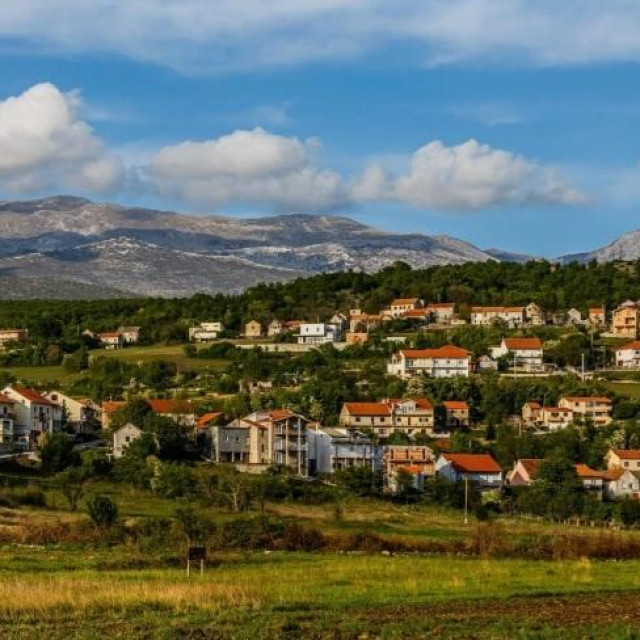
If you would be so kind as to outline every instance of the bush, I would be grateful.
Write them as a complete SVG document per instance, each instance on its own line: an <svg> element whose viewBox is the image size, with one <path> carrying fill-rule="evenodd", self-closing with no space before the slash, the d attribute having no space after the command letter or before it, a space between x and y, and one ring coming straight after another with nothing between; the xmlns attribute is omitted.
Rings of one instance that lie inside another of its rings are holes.
<svg viewBox="0 0 640 640"><path fill-rule="evenodd" d="M102 528L107 528L112 526L116 522L118 515L118 510L117 506L113 500L107 496L103 495L96 495L87 501L87 508L90 517L96 526Z"/></svg>
<svg viewBox="0 0 640 640"><path fill-rule="evenodd" d="M323 549L326 544L325 536L318 530L313 528L304 527L297 523L290 523L286 526L282 542L283 548L289 551L315 551Z"/></svg>
<svg viewBox="0 0 640 640"><path fill-rule="evenodd" d="M224 523L219 534L219 543L222 548L231 548L252 550L277 548L279 540L283 539L286 528L284 521L280 519L257 516L240 518Z"/></svg>

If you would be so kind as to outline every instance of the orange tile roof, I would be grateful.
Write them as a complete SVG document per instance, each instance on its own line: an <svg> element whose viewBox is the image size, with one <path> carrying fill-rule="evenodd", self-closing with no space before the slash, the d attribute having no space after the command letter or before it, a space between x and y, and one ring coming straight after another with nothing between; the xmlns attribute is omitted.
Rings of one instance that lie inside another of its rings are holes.
<svg viewBox="0 0 640 640"><path fill-rule="evenodd" d="M578 463L580 464L575 464L575 468L578 476L585 479L590 478L603 478L605 473L592 469L586 465Z"/></svg>
<svg viewBox="0 0 640 640"><path fill-rule="evenodd" d="M493 306L474 306L470 309L472 313L493 313L516 312L524 312L525 307L515 307Z"/></svg>
<svg viewBox="0 0 640 640"><path fill-rule="evenodd" d="M471 353L466 350L453 345L447 345L442 347L433 349L425 349L403 350L401 352L404 356L410 358L455 359L464 359L469 357Z"/></svg>
<svg viewBox="0 0 640 640"><path fill-rule="evenodd" d="M472 454L450 453L443 453L442 456L453 465L456 470L468 473L500 473L502 469L495 459L490 454Z"/></svg>
<svg viewBox="0 0 640 640"><path fill-rule="evenodd" d="M503 341L508 350L538 350L542 348L542 341L538 338L533 338L516 337L512 338L504 338Z"/></svg>
<svg viewBox="0 0 640 640"><path fill-rule="evenodd" d="M524 404L527 405L533 409L539 409L541 408L541 404L539 402L535 401L531 401Z"/></svg>
<svg viewBox="0 0 640 640"><path fill-rule="evenodd" d="M618 480L625 472L627 470L621 469L609 469L602 473L605 480L614 481Z"/></svg>
<svg viewBox="0 0 640 640"><path fill-rule="evenodd" d="M613 453L619 458L623 460L635 460L640 459L640 449L629 449L625 450L619 449L612 449Z"/></svg>
<svg viewBox="0 0 640 640"><path fill-rule="evenodd" d="M385 403L363 402L349 402L344 404L350 415L361 416L390 416L391 414L390 408Z"/></svg>
<svg viewBox="0 0 640 640"><path fill-rule="evenodd" d="M11 404L12 406L16 402L4 394L0 393L0 404Z"/></svg>
<svg viewBox="0 0 640 640"><path fill-rule="evenodd" d="M571 409L566 408L562 407L543 407L543 410L547 412L564 413L564 414L573 413Z"/></svg>
<svg viewBox="0 0 640 640"><path fill-rule="evenodd" d="M402 317L406 317L410 318L415 317L422 318L426 317L428 311L424 309L411 309L413 310L408 310L403 312Z"/></svg>
<svg viewBox="0 0 640 640"><path fill-rule="evenodd" d="M419 298L399 298L401 299L396 299L391 302L391 306L398 305L414 304L418 302Z"/></svg>
<svg viewBox="0 0 640 640"><path fill-rule="evenodd" d="M194 412L193 407L189 401L172 399L149 399L147 401L154 413L163 414L189 414Z"/></svg>
<svg viewBox="0 0 640 640"><path fill-rule="evenodd" d="M126 405L126 401L102 401L102 409L103 413L108 414L114 413L122 408Z"/></svg>
<svg viewBox="0 0 640 640"><path fill-rule="evenodd" d="M451 400L449 401L443 401L442 404L446 409L453 410L457 410L462 411L469 410L469 404L465 401L461 401Z"/></svg>
<svg viewBox="0 0 640 640"><path fill-rule="evenodd" d="M203 429L209 426L209 424L217 419L224 414L221 412L209 412L204 414L197 419L197 427Z"/></svg>
<svg viewBox="0 0 640 640"><path fill-rule="evenodd" d="M609 398L602 396L565 396L560 400L564 400L572 402L579 402L577 403L586 402L597 402L605 404L611 404L612 402Z"/></svg>
<svg viewBox="0 0 640 640"><path fill-rule="evenodd" d="M14 391L33 403L52 406L57 406L57 404L44 397L34 389L25 387L20 387L13 385L11 387Z"/></svg>
<svg viewBox="0 0 640 640"><path fill-rule="evenodd" d="M296 415L294 412L289 409L277 409L269 412L269 417L274 421L278 421L283 420Z"/></svg>

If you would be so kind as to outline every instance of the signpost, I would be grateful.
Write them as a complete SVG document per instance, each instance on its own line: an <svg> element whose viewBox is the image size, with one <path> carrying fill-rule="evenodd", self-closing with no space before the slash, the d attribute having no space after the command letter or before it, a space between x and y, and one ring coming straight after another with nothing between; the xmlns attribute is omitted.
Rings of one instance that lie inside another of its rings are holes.
<svg viewBox="0 0 640 640"><path fill-rule="evenodd" d="M200 575L202 576L204 572L204 568L206 560L206 546L191 546L188 548L187 565L187 577L190 577L190 570L191 562L199 562L200 568Z"/></svg>

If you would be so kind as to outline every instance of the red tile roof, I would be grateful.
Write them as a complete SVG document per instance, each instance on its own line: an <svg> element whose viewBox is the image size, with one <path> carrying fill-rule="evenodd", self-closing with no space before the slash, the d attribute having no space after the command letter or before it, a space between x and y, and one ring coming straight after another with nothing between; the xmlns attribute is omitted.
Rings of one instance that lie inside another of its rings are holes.
<svg viewBox="0 0 640 640"><path fill-rule="evenodd" d="M602 396L566 396L560 399L563 400L577 403L590 402L596 402L606 404L611 404L612 402L609 398Z"/></svg>
<svg viewBox="0 0 640 640"><path fill-rule="evenodd" d="M469 404L465 401L461 401L452 400L448 401L443 401L442 404L445 408L450 410L465 411L469 411Z"/></svg>
<svg viewBox="0 0 640 640"><path fill-rule="evenodd" d="M286 419L296 415L294 412L289 409L277 409L269 412L270 418L274 421L278 421Z"/></svg>
<svg viewBox="0 0 640 640"><path fill-rule="evenodd" d="M472 454L450 453L443 453L442 456L453 465L456 470L466 473L500 473L502 469L495 459L490 454Z"/></svg>
<svg viewBox="0 0 640 640"><path fill-rule="evenodd" d="M520 459L516 462L519 464L525 469L531 479L536 475L539 466L543 459Z"/></svg>
<svg viewBox="0 0 640 640"><path fill-rule="evenodd" d="M442 347L433 349L425 349L403 350L401 352L406 358L445 359L464 359L469 357L471 353L466 350L453 345L447 345Z"/></svg>
<svg viewBox="0 0 640 640"><path fill-rule="evenodd" d="M391 302L391 306L401 305L414 304L418 302L420 300L417 298L399 298L401 299L396 299Z"/></svg>
<svg viewBox="0 0 640 640"><path fill-rule="evenodd" d="M349 414L356 416L382 416L386 417L391 415L391 411L388 405L384 403L364 402L349 402L344 404Z"/></svg>
<svg viewBox="0 0 640 640"><path fill-rule="evenodd" d="M102 405L102 409L103 413L108 414L114 413L120 410L126 405L126 401L103 401Z"/></svg>
<svg viewBox="0 0 640 640"><path fill-rule="evenodd" d="M631 350L640 350L640 341L636 340L628 343L615 349L616 351Z"/></svg>
<svg viewBox="0 0 640 640"><path fill-rule="evenodd" d="M406 317L411 318L415 317L418 318L424 318L426 317L428 312L424 309L411 309L413 310L408 310L403 312L402 317Z"/></svg>
<svg viewBox="0 0 640 640"><path fill-rule="evenodd" d="M16 402L4 394L0 393L0 404L11 404L12 406Z"/></svg>
<svg viewBox="0 0 640 640"><path fill-rule="evenodd" d="M513 338L504 338L503 340L507 349L512 350L537 350L542 349L542 341L538 338L530 338L517 337Z"/></svg>

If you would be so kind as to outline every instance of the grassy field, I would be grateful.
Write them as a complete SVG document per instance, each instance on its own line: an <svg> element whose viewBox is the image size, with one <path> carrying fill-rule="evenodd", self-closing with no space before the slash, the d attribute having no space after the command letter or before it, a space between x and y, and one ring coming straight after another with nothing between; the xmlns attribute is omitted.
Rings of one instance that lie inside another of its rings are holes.
<svg viewBox="0 0 640 640"><path fill-rule="evenodd" d="M189 369L204 373L224 370L228 365L228 361L220 359L208 359L186 358L180 345L163 346L133 347L116 350L97 349L90 352L90 356L94 358L115 358L134 364L139 364L155 360L167 360L176 364L179 370ZM18 366L16 367L0 367L0 371L9 373L22 383L44 384L59 383L63 385L68 384L79 378L83 374L66 372L62 366Z"/></svg>
<svg viewBox="0 0 640 640"><path fill-rule="evenodd" d="M0 638L90 638L107 637L176 638L452 638L631 638L640 624L640 560L600 561L580 557L552 561L507 556L370 552L337 552L233 551L210 544L208 566L203 578L194 573L189 580L184 570L185 540L169 526L160 547L132 538L100 538L92 543L71 538L46 544L8 542L0 543ZM414 506L354 497L345 503L343 517L336 520L332 505L268 504L268 513L333 535L374 534L390 539L463 542L473 535L475 524L465 525L460 511L429 505ZM18 526L28 530L87 521L83 505L77 513L69 513L65 500L48 479L39 483L46 493L47 508L0 506L0 534ZM85 494L107 493L118 503L122 523L172 515L177 503L149 492L102 480L88 485ZM529 545L541 537L567 533L568 527L503 516L496 525L501 536ZM201 504L198 508L217 524L238 516L223 508ZM579 532L586 536L599 536L599 531L586 528ZM16 477L4 475L3 484L15 484ZM640 532L626 532L618 535L638 539ZM20 481L38 483L35 476Z"/></svg>
<svg viewBox="0 0 640 640"><path fill-rule="evenodd" d="M144 568L144 556L99 550L86 555L73 550L34 548L0 549L0 632L3 638L45 637L50 638L143 637L293 638L376 637L402 638L431 636L467 638L526 637L629 637L640 622L637 600L640 590L640 562L596 563L583 561L547 562L438 557L277 553L214 554L203 578L196 574L188 579L183 568ZM143 567L126 568L137 563Z"/></svg>

